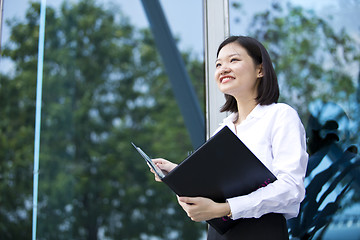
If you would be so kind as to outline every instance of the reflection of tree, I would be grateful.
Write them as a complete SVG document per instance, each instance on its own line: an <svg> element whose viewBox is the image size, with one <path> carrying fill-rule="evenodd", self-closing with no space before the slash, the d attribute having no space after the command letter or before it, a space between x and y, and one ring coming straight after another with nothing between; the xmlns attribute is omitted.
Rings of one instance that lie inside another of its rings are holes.
<svg viewBox="0 0 360 240"><path fill-rule="evenodd" d="M333 216L342 204L344 195L348 193L349 188L355 189L353 200L358 199L360 183L359 175L357 146L351 145L359 142L358 132L359 124L356 114L359 108L359 87L356 94L356 78L352 66L356 69L360 56L359 44L347 34L345 30L335 31L329 23L315 14L315 12L289 4L281 5L275 1L269 9L254 16L249 28L249 35L258 39L266 45L274 62L281 89L282 101L288 102L296 108L303 120L308 119L307 126L307 133L309 138L308 149L310 155L307 180L309 183L306 198L302 204L300 216L290 222L291 234L302 239L309 239L320 229L326 229ZM318 174L313 173L317 166L324 166L325 161L330 159L330 166ZM341 192L334 201L327 204L327 197L337 191ZM349 119L345 112L350 112L354 119ZM232 6L236 9L242 8L240 3ZM336 185L343 190L336 189ZM322 189L324 184L327 190Z"/></svg>
<svg viewBox="0 0 360 240"><path fill-rule="evenodd" d="M249 35L254 36L266 45L274 62L277 74L278 74L282 93L282 99L290 103L299 110L302 116L307 112L306 106L317 98L325 101L329 100L340 103L346 103L351 95L355 92L355 82L353 69L351 66L357 67L356 63L360 56L359 44L347 34L345 30L335 31L327 21L317 16L315 12L292 5L289 2L285 7L274 2L268 10L255 15L249 29Z"/></svg>
<svg viewBox="0 0 360 240"><path fill-rule="evenodd" d="M83 0L76 4L64 3L57 12L51 8L47 8L46 25L43 100L39 184L38 239L98 239L100 235L114 239L147 239L151 236L169 239L193 239L198 237L203 230L203 225L191 222L177 205L175 198L165 186L154 182L146 166L131 146L129 141L133 141L155 156L159 154L175 161L185 158L182 154L191 150L191 144L165 74L156 51L152 38L148 30L137 31L118 10L106 10L92 1ZM3 54L13 60L16 70L13 77L1 76L0 89L1 106L0 139L0 177L0 239L27 239L31 234L32 165L36 69L39 4L34 3L29 8L24 22L10 22L12 43L5 46ZM187 54L183 55L196 89L202 94L203 65Z"/></svg>
<svg viewBox="0 0 360 240"><path fill-rule="evenodd" d="M64 4L57 13L52 9L47 10L42 128L40 167L40 178L38 239L96 239L102 234L112 239L138 239L153 236L168 239L197 239L203 226L191 223L181 211L167 188L153 183L151 175L143 173L148 171L128 142L133 140L153 155L162 154L175 161L191 148L188 136L157 55L151 36L147 30L138 31L132 27L121 13L104 9L91 1L83 1L75 5ZM343 32L337 33L324 21L311 12L290 5L284 10L278 5L273 5L271 10L255 17L251 33L267 44L275 63L280 80L284 99L299 109L303 119L307 114L307 106L319 98L327 102L331 90L331 100L343 103L353 98L354 84L346 69L360 54L356 44ZM0 83L1 120L0 125L0 205L0 239L27 239L31 234L32 166L37 44L39 5L34 3L28 10L25 22L11 22L11 44L4 48L3 54L14 61L16 68L15 76L1 76ZM202 64L184 55L196 89L201 93ZM345 149L349 142L340 148Z"/></svg>

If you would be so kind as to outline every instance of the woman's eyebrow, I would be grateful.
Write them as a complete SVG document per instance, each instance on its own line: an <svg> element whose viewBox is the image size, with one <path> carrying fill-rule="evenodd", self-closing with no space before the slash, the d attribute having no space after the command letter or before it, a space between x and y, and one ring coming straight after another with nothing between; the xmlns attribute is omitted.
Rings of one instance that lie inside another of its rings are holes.
<svg viewBox="0 0 360 240"><path fill-rule="evenodd" d="M230 58L234 56L242 56L238 53L233 53L235 54L231 54L227 56L226 57L226 58ZM215 61L215 63L221 59L219 58L218 57Z"/></svg>

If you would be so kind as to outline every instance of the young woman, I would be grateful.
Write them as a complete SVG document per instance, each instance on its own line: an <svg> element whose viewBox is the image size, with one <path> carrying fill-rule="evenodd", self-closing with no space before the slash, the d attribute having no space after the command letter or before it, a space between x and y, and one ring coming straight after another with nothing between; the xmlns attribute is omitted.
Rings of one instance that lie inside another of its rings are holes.
<svg viewBox="0 0 360 240"><path fill-rule="evenodd" d="M300 204L305 195L304 180L307 164L308 156L306 152L306 140L304 128L296 111L288 105L281 103L277 103L279 96L279 88L276 75L269 55L263 45L253 38L241 36L233 36L226 39L218 48L217 55L215 77L219 90L225 94L226 102L221 110L232 113L222 121L222 124L216 132L226 125L232 130L277 178L276 181L247 195L230 198L224 203L218 203L204 197L178 197L178 202L193 221L202 221L225 216L229 216L233 219L241 219L238 224L223 235L218 234L210 225L208 233L208 240L221 239L277 239L289 239L286 223L286 219L298 216ZM153 159L159 168L169 173L177 165L164 159Z"/></svg>

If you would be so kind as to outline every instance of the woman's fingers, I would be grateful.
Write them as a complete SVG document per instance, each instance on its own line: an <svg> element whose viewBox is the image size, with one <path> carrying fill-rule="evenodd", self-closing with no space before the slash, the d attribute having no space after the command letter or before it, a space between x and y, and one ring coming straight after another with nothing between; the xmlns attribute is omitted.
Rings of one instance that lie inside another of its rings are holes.
<svg viewBox="0 0 360 240"><path fill-rule="evenodd" d="M173 170L177 165L178 164L175 164L165 159L159 158L155 158L157 159L152 159L152 160L160 169L166 173L167 173Z"/></svg>

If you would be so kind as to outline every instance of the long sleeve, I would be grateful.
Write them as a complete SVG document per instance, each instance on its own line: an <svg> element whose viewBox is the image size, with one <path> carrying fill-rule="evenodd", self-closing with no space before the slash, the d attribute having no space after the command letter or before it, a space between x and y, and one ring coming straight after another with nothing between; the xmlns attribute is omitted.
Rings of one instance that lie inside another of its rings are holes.
<svg viewBox="0 0 360 240"><path fill-rule="evenodd" d="M247 195L227 199L230 205L233 219L244 218L257 218L270 212L281 213L288 219L297 216L301 202L305 195L304 180L307 164L308 156L306 152L306 140L304 128L295 110L284 104L274 104L270 106L260 107L251 114L248 119L237 128L237 135L253 152L274 174L277 178L276 181Z"/></svg>

